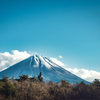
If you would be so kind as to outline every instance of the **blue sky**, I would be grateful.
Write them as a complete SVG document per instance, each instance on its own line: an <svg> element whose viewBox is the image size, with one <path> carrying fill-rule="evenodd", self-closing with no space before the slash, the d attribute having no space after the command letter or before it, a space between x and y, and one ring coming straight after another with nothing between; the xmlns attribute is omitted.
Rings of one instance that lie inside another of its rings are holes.
<svg viewBox="0 0 100 100"><path fill-rule="evenodd" d="M10 52L13 50L37 52L38 54L43 55L49 58L52 57L56 58L61 61L67 66L64 67L72 68L85 69L99 71L100 73L100 1L98 0L0 0L0 52ZM58 58L60 54L64 58Z"/></svg>

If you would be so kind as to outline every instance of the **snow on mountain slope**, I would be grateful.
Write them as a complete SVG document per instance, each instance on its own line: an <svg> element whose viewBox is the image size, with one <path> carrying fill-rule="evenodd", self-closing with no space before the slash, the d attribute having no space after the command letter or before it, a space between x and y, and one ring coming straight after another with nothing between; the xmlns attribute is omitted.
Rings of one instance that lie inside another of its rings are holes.
<svg viewBox="0 0 100 100"><path fill-rule="evenodd" d="M41 56L36 55L32 56L12 66L7 69L0 72L0 77L1 79L3 74L4 74L8 76L9 77L19 78L19 76L23 75L21 74L26 74L24 75L28 74L31 78L32 77L39 75L40 72L42 72L43 79L46 81L48 81L52 80L53 82L57 82L61 80L61 79L65 79L69 82L74 83L78 82L80 83L81 81L85 81L85 83L89 83L88 82L71 73L58 65L53 62L47 58L42 56Z"/></svg>

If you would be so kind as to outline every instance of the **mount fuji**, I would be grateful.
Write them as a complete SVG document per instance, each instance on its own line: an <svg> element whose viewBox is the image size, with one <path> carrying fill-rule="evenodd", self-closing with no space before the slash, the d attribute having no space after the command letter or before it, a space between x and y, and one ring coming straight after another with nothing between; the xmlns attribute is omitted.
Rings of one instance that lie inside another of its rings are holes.
<svg viewBox="0 0 100 100"><path fill-rule="evenodd" d="M15 77L13 78L18 79L20 75L21 76L23 74L27 75L27 73L29 77L33 77L39 75L40 72L42 72L42 76L44 81L48 81L52 80L53 82L57 82L61 80L62 79L66 79L68 83L69 82L74 83L79 82L79 83L83 81L87 84L88 84L90 83L82 79L68 71L56 64L47 58L42 56L36 55L34 55L30 57L10 67L0 72L0 79L2 78L3 74L4 74L11 78L11 77Z"/></svg>

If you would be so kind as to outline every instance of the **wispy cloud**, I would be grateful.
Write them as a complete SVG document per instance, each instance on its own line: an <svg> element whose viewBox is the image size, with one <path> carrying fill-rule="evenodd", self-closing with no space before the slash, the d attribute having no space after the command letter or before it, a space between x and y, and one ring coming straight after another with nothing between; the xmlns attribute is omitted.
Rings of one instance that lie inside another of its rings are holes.
<svg viewBox="0 0 100 100"><path fill-rule="evenodd" d="M60 54L59 57L59 58L63 58Z"/></svg>
<svg viewBox="0 0 100 100"><path fill-rule="evenodd" d="M95 78L96 79L100 79L100 72L94 71L93 70L81 69L73 68L75 69L66 68L65 69L78 76L90 82L93 82Z"/></svg>
<svg viewBox="0 0 100 100"><path fill-rule="evenodd" d="M39 53L35 52L28 51L27 53L29 53L31 55L37 55Z"/></svg>
<svg viewBox="0 0 100 100"><path fill-rule="evenodd" d="M27 54L27 51L23 51L14 50L10 51L13 53L6 52L2 53L0 53L0 71L5 69L16 63L18 63L18 62L31 56L28 52Z"/></svg>
<svg viewBox="0 0 100 100"><path fill-rule="evenodd" d="M60 61L56 58L50 57L50 61L51 60L60 66L67 66L65 64Z"/></svg>

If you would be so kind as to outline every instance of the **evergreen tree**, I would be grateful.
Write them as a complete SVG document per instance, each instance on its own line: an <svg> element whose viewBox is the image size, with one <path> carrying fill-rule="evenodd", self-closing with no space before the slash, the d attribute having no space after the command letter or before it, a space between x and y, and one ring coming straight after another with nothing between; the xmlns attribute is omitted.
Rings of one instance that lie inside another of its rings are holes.
<svg viewBox="0 0 100 100"><path fill-rule="evenodd" d="M3 82L7 82L9 77L6 76L8 75L3 74L2 80Z"/></svg>
<svg viewBox="0 0 100 100"><path fill-rule="evenodd" d="M19 76L20 81L24 81L28 79L30 77L27 75L22 74L22 76Z"/></svg>
<svg viewBox="0 0 100 100"><path fill-rule="evenodd" d="M43 82L43 77L41 77L42 75L41 71L40 74L38 76L38 80L41 82Z"/></svg>

